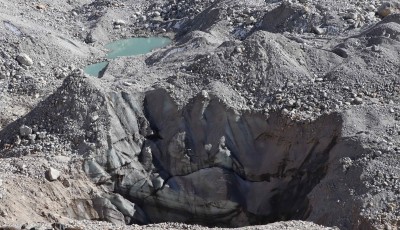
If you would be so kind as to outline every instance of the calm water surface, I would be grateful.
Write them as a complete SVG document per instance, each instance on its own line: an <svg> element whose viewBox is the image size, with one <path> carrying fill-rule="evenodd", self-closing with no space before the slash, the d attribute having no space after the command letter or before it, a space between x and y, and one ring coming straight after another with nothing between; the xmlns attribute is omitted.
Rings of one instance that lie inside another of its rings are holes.
<svg viewBox="0 0 400 230"><path fill-rule="evenodd" d="M114 59L119 57L128 56L135 56L145 54L150 52L156 49L164 47L170 44L172 41L171 39L164 37L152 37L148 38L133 38L120 40L110 43L105 46L109 51L106 58L110 59ZM102 71L108 66L108 62L101 62L90 65L86 66L84 70L87 74L98 77L100 76Z"/></svg>

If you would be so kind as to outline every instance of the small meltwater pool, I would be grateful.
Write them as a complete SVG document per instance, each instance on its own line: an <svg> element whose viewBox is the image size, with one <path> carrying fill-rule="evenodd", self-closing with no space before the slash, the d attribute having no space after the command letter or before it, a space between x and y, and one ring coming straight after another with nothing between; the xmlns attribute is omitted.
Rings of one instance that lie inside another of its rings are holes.
<svg viewBox="0 0 400 230"><path fill-rule="evenodd" d="M107 67L108 63L109 62L99 62L101 63L97 63L89 65L84 68L84 72L92 76L96 76L96 77L100 76L102 71Z"/></svg>
<svg viewBox="0 0 400 230"><path fill-rule="evenodd" d="M150 52L156 49L164 47L170 44L172 41L171 39L164 37L153 37L145 38L139 37L141 38L133 38L120 40L110 43L105 46L109 51L106 58L110 59L114 59L119 57L128 56L135 56L145 54ZM101 76L101 72L104 71L108 64L108 62L99 62L101 63L96 63L85 67L84 70L87 74L98 77Z"/></svg>

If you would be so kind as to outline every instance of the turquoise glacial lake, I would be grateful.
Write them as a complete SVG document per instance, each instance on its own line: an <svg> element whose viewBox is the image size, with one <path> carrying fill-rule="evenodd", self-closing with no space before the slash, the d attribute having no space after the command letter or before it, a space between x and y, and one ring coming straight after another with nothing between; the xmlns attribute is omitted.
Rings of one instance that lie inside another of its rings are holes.
<svg viewBox="0 0 400 230"><path fill-rule="evenodd" d="M133 38L120 40L110 43L105 46L109 51L105 58L114 59L119 57L128 56L135 56L145 54L150 52L156 49L164 47L170 44L172 41L171 39L164 37L151 37L147 38ZM108 66L108 62L99 62L101 63L96 63L85 67L84 70L87 74L98 77L100 76L102 71Z"/></svg>

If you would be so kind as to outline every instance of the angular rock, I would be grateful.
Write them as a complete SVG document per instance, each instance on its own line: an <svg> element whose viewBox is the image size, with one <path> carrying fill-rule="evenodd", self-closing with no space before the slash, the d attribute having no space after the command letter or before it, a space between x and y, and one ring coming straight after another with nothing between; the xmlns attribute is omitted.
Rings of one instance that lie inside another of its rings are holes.
<svg viewBox="0 0 400 230"><path fill-rule="evenodd" d="M126 25L126 22L123 20L119 19L115 21L114 24L115 25L122 26Z"/></svg>
<svg viewBox="0 0 400 230"><path fill-rule="evenodd" d="M382 17L385 17L391 14L392 14L394 9L392 8L394 7L393 3L388 2L384 2L378 7L377 11L378 15Z"/></svg>
<svg viewBox="0 0 400 230"><path fill-rule="evenodd" d="M162 188L163 184L164 184L164 180L159 176L158 176L152 179L152 181L153 187L157 190L161 188Z"/></svg>
<svg viewBox="0 0 400 230"><path fill-rule="evenodd" d="M363 103L363 99L359 97L357 97L353 99L352 103L356 105L359 105Z"/></svg>
<svg viewBox="0 0 400 230"><path fill-rule="evenodd" d="M19 128L19 132L22 137L26 137L32 134L33 131L31 130L33 129L28 126L24 125Z"/></svg>
<svg viewBox="0 0 400 230"><path fill-rule="evenodd" d="M24 53L20 53L16 58L16 59L19 63L21 65L29 66L33 65L33 61L28 55Z"/></svg>
<svg viewBox="0 0 400 230"><path fill-rule="evenodd" d="M54 181L58 179L61 175L61 172L58 170L51 167L46 171L46 176L49 181Z"/></svg>
<svg viewBox="0 0 400 230"><path fill-rule="evenodd" d="M91 32L89 33L88 33L84 41L86 42L84 43L92 43L96 42L96 40L92 32Z"/></svg>

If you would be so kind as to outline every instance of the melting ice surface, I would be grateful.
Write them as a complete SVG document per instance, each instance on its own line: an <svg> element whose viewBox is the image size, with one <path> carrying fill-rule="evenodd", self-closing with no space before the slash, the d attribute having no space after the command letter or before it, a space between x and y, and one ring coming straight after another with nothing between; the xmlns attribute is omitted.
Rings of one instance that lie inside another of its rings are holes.
<svg viewBox="0 0 400 230"><path fill-rule="evenodd" d="M149 38L133 38L120 40L110 43L105 46L110 51L105 58L113 59L124 56L135 56L145 54L150 52L155 49L165 47L171 43L171 39L164 37L151 37ZM105 69L109 62L101 62L87 66L84 70L87 74L94 76L100 76L102 71Z"/></svg>

